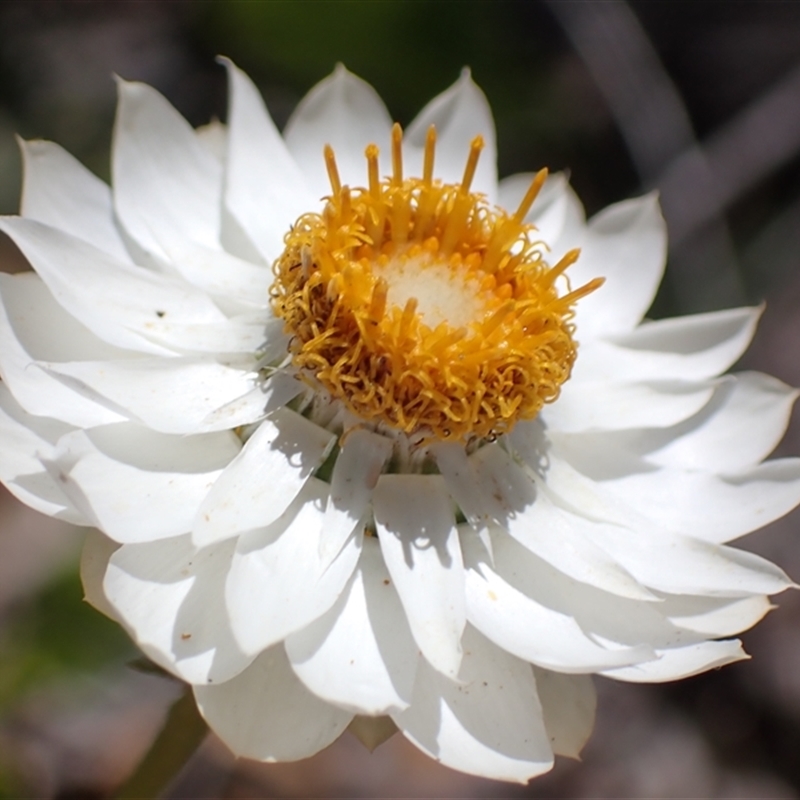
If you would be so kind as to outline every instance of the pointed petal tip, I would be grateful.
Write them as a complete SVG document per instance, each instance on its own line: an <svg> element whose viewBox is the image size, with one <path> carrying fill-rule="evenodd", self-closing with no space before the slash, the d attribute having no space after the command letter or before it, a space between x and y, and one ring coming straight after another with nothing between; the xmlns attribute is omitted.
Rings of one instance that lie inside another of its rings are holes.
<svg viewBox="0 0 800 800"><path fill-rule="evenodd" d="M400 731L394 721L388 716L370 717L356 714L347 729L371 753L376 749Z"/></svg>
<svg viewBox="0 0 800 800"><path fill-rule="evenodd" d="M137 85L142 86L148 86L140 82L125 79L114 71L111 76L117 88L118 96L126 89Z"/></svg>
<svg viewBox="0 0 800 800"><path fill-rule="evenodd" d="M643 195L642 194L642 199L650 202L654 205L660 205L660 189L652 189L651 191Z"/></svg>

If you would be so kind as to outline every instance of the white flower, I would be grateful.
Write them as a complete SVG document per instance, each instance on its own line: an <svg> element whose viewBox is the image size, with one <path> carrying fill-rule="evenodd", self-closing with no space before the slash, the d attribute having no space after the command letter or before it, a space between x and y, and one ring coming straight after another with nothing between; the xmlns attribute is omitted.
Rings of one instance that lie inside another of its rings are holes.
<svg viewBox="0 0 800 800"><path fill-rule="evenodd" d="M800 460L763 461L783 435L796 392L762 373L719 376L740 356L752 335L760 309L738 309L654 322L642 321L661 277L666 249L665 228L654 196L616 204L588 222L564 178L537 179L521 175L496 183L493 121L484 97L467 74L424 109L402 138L373 89L341 68L309 93L280 137L250 79L228 63L232 98L227 125L195 131L151 87L122 81L113 145L113 190L51 142L26 142L22 215L0 220L36 272L0 277L0 478L19 499L47 514L100 529L88 535L82 570L89 600L120 622L151 659L191 684L207 722L238 755L268 760L300 759L330 744L355 718L389 716L410 742L449 767L494 778L523 781L552 767L554 753L576 756L594 724L592 673L644 682L676 679L746 657L734 635L756 623L770 607L767 597L792 585L779 567L725 543L782 516L800 502Z"/></svg>

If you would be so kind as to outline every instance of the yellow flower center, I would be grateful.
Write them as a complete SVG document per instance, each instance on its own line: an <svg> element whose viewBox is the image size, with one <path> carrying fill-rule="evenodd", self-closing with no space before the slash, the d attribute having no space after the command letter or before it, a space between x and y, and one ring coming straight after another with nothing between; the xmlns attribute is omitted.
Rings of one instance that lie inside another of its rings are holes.
<svg viewBox="0 0 800 800"><path fill-rule="evenodd" d="M475 137L460 184L446 184L434 179L435 130L428 130L422 178L403 178L401 128L395 124L392 136L393 175L380 181L377 146L366 147L368 187L351 189L341 185L333 151L326 146L325 156L332 192L322 213L302 215L285 238L285 250L274 266L273 309L286 323L293 363L311 385L321 386L363 420L431 440L469 441L508 432L518 419L530 419L557 396L577 357L572 320L575 302L602 284L601 278L559 296L556 284L580 251L572 250L553 266L547 264L534 226L523 222L547 175L546 169L538 173L514 215L490 207L482 195L469 191L484 140Z"/></svg>

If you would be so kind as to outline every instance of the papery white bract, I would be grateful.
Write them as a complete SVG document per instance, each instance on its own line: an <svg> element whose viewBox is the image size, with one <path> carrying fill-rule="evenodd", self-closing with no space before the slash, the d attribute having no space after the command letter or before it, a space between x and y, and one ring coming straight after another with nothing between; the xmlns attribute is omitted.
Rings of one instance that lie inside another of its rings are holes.
<svg viewBox="0 0 800 800"><path fill-rule="evenodd" d="M797 392L763 374L724 375L751 339L761 309L736 309L654 322L642 321L662 276L666 247L665 227L654 196L619 203L589 221L563 176L550 177L524 221L534 224L553 264L577 247L582 253L568 271L572 288L607 280L572 309L579 356L557 399L495 435L466 440L397 431L380 421L360 419L312 381L299 381L283 320L275 317L272 265L284 250L284 237L301 215L321 211L332 188L321 153L331 144L342 185L366 186L365 146L392 153L391 119L373 89L342 68L309 92L280 136L250 80L229 62L231 101L227 126L196 131L151 87L120 81L111 190L54 143L24 142L25 175L21 215L0 220L36 272L0 277L0 478L19 499L43 513L100 529L88 533L82 572L89 601L120 622L150 659L194 686L198 705L211 726L238 755L267 760L303 759L331 743L357 716L387 716L422 750L455 770L522 782L551 768L554 754L577 755L594 725L593 673L643 683L677 679L746 657L734 635L756 623L770 608L767 597L792 585L780 568L726 543L787 513L800 502L800 459L764 460L782 437ZM530 175L496 181L493 120L484 96L467 74L426 107L405 134L402 155L406 175L424 175L428 126L437 130L435 176L458 187L476 134L485 145L470 188L513 214L530 183Z"/></svg>

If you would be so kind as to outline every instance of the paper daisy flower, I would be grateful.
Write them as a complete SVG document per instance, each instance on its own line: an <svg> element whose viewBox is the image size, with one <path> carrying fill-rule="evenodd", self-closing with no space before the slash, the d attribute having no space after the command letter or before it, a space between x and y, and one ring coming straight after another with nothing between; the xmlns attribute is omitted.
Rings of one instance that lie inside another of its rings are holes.
<svg viewBox="0 0 800 800"><path fill-rule="evenodd" d="M788 513L800 500L800 460L763 461L782 437L796 392L758 372L723 375L751 339L760 309L745 308L659 321L642 321L661 278L667 245L655 196L619 203L585 223L581 205L562 177L518 176L496 182L494 125L485 98L466 73L401 133L371 87L341 68L313 89L279 135L250 79L228 63L231 100L227 124L194 131L158 93L143 84L120 82L110 190L54 143L25 142L22 215L0 221L35 271L0 278L0 472L11 492L38 511L100 530L88 534L82 570L89 600L121 623L151 660L193 685L198 707L214 731L239 755L264 760L304 759L329 744L349 726L389 719L415 746L453 769L520 782L550 769L555 754L577 755L594 723L592 672L625 681L669 681L746 657L734 635L756 623L790 581L777 566L725 543Z"/></svg>

